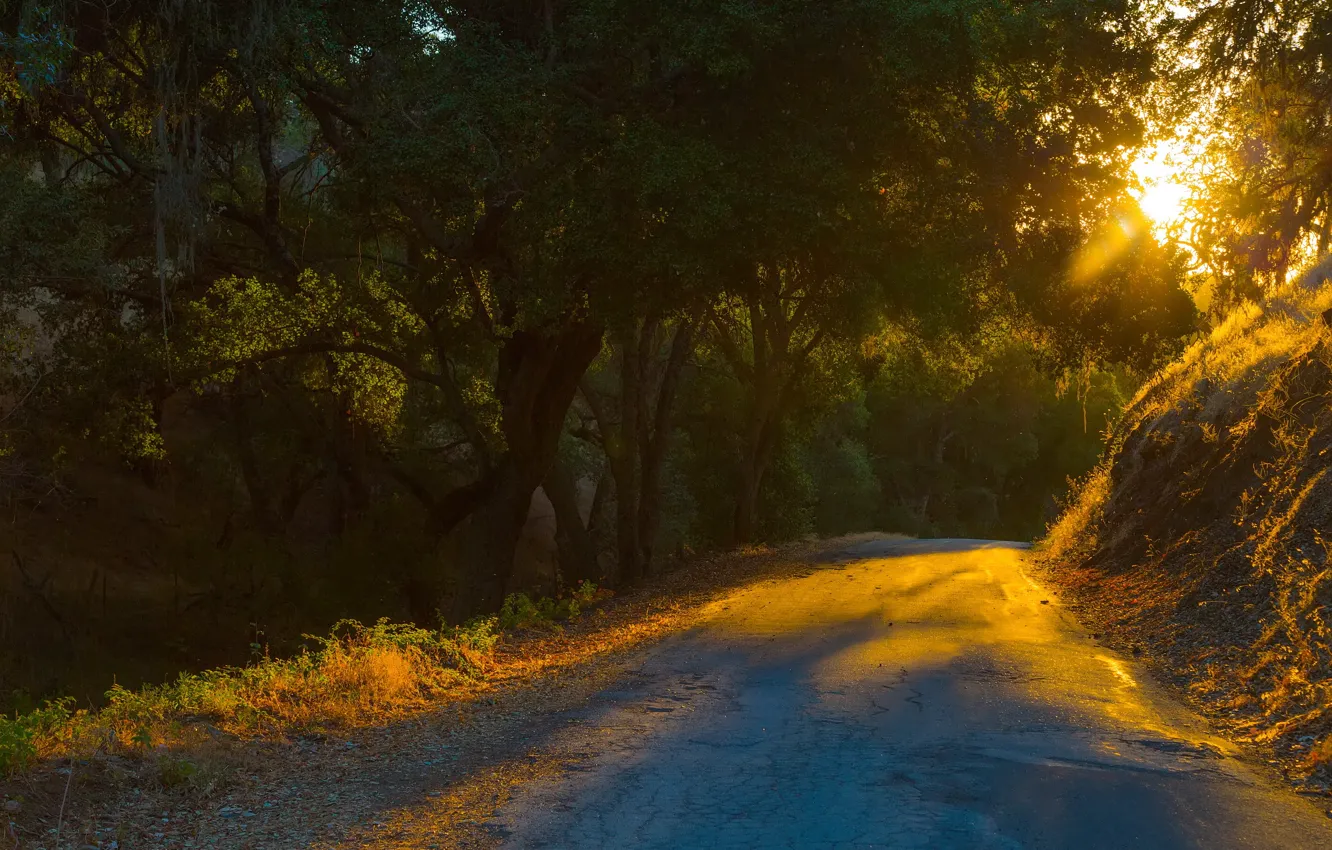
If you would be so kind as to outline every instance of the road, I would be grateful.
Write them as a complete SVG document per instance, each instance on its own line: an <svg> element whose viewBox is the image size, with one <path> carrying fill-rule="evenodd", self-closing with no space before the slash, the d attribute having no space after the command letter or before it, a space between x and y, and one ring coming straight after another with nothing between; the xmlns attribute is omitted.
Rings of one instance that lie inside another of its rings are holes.
<svg viewBox="0 0 1332 850"><path fill-rule="evenodd" d="M1332 819L1242 760L1199 719L1148 679L1138 665L1099 646L1026 570L1020 546L976 541L875 541L832 555L828 564L800 576L761 583L715 604L702 627L665 642L621 689L603 693L559 738L570 768L518 791L493 822L506 848L907 848L1283 848L1332 848Z"/></svg>

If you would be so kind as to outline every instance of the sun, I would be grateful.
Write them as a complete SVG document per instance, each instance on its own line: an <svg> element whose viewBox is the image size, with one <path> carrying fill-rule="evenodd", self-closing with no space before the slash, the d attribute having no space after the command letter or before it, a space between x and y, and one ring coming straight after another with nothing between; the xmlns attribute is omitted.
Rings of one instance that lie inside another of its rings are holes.
<svg viewBox="0 0 1332 850"><path fill-rule="evenodd" d="M1184 179L1181 163L1185 152L1182 144L1173 140L1166 140L1139 152L1131 167L1139 186L1130 190L1143 212L1153 223L1156 230L1161 234L1183 217L1190 190Z"/></svg>

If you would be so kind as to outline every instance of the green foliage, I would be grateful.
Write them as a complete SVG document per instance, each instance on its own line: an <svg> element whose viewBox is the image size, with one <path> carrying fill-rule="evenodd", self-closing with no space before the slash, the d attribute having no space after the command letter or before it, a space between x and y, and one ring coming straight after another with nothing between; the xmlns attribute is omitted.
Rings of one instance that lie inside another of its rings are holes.
<svg viewBox="0 0 1332 850"><path fill-rule="evenodd" d="M798 539L814 531L814 507L817 496L815 482L804 446L788 438L778 448L765 476L760 494L757 530L757 541L776 542Z"/></svg>
<svg viewBox="0 0 1332 850"><path fill-rule="evenodd" d="M10 775L25 768L35 761L37 754L33 741L33 733L21 719L0 718L0 773Z"/></svg>
<svg viewBox="0 0 1332 850"><path fill-rule="evenodd" d="M880 484L874 473L874 468L867 447L860 439L863 429L851 434L839 433L833 429L823 429L807 450L808 464L812 474L816 496L814 508L813 527L822 536L832 536L878 529L883 523L883 502ZM855 404L856 408L863 410L863 405Z"/></svg>
<svg viewBox="0 0 1332 850"><path fill-rule="evenodd" d="M1165 133L1175 132L1188 146L1185 181L1193 191L1177 234L1186 239L1195 258L1191 283L1214 320L1220 322L1232 308L1245 301L1260 302L1287 283L1293 271L1306 266L1329 249L1332 178L1326 167L1327 133L1332 116L1332 88L1325 70L1332 57L1332 17L1323 3L1275 3L1252 0L1218 3L1189 0L1178 5L1174 37L1161 53L1168 72L1162 87L1167 109Z"/></svg>
<svg viewBox="0 0 1332 850"><path fill-rule="evenodd" d="M294 292L254 279L225 278L215 283L206 297L192 304L192 319L200 328L195 355L200 382L235 380L238 366L272 358L273 353L312 345L335 349L321 352L327 368L306 368L300 375L308 390L328 392L347 401L347 414L386 431L392 431L401 420L406 388L404 372L379 358L352 350L359 346L389 350L418 347L424 330L421 319L396 300L392 290L377 273L363 277L353 286L345 286L332 276L321 277L308 270L300 275Z"/></svg>
<svg viewBox="0 0 1332 850"><path fill-rule="evenodd" d="M1144 373L1163 364L1181 351L1185 338L1199 328L1199 313L1186 286L1189 257L1175 243L1158 241L1150 222L1141 214L1126 207L1115 211L1101 226L1077 238L1077 248L1070 260L1059 239L1032 252L1014 281L1012 289L1041 327L1044 343L1041 354L1056 370L1085 368L1090 365L1119 364Z"/></svg>
<svg viewBox="0 0 1332 850"><path fill-rule="evenodd" d="M1069 478L1081 476L1094 466L1104 446L1104 434L1118 417L1138 379L1121 368L1068 373L1058 381L1042 370L1043 352L1037 341L1013 335L1011 329L998 327L974 342L953 338L926 340L905 335L884 340L893 349L868 393L870 420L865 436L886 501L886 527L917 534L1031 539L1048 522Z"/></svg>
<svg viewBox="0 0 1332 850"><path fill-rule="evenodd" d="M596 585L584 580L570 595L557 598L543 597L534 600L525 593L511 594L506 597L497 619L498 627L503 631L530 628L558 628L559 623L577 620L581 615L584 606L591 604L600 598L600 592Z"/></svg>
<svg viewBox="0 0 1332 850"><path fill-rule="evenodd" d="M73 699L48 701L44 706L12 718L0 717L0 775L12 775L32 765L40 755L38 742L48 743L53 738L64 738L66 729L74 717L71 707Z"/></svg>
<svg viewBox="0 0 1332 850"><path fill-rule="evenodd" d="M103 441L120 457L131 462L146 460L165 460L167 456L165 442L147 400L142 398L119 399L106 413L103 422Z"/></svg>
<svg viewBox="0 0 1332 850"><path fill-rule="evenodd" d="M481 618L462 626L449 628L429 629L406 623L395 623L384 617L369 627L351 619L339 621L332 627L328 637L309 635L304 636L321 647L320 652L327 653L337 648L362 647L373 649L386 647L419 650L436 663L470 674L479 674L481 670L476 660L491 653L500 636L495 621L489 618Z"/></svg>
<svg viewBox="0 0 1332 850"><path fill-rule="evenodd" d="M30 91L42 85L51 85L74 48L69 42L71 33L61 26L51 6L23 4L19 24L13 35L0 35L0 50L13 57L19 82Z"/></svg>
<svg viewBox="0 0 1332 850"><path fill-rule="evenodd" d="M171 755L163 755L157 760L158 781L165 790L172 790L190 786L196 783L200 774L200 768L196 762L188 758Z"/></svg>

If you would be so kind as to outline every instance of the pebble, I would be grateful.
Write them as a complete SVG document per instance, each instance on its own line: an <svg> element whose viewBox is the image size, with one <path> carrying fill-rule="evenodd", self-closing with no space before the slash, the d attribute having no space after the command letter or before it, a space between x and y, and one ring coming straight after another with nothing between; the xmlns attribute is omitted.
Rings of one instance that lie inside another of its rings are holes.
<svg viewBox="0 0 1332 850"><path fill-rule="evenodd" d="M21 811L22 807L21 803L17 800L13 799L7 799L4 803L4 810L9 813L16 813Z"/></svg>

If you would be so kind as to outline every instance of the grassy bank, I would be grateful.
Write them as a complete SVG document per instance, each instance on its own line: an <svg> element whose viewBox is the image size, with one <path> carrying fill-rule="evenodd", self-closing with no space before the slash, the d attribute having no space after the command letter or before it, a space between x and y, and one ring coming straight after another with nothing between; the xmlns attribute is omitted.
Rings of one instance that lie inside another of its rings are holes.
<svg viewBox="0 0 1332 850"><path fill-rule="evenodd" d="M1332 302L1321 271L1316 270L1269 304L1242 308L1144 386L1128 408L1103 465L1091 474L1041 546L1041 557L1076 594L1088 619L1123 643L1148 651L1198 702L1238 736L1267 748L1295 780L1316 785L1332 780L1332 568L1326 531L1332 522L1332 334L1321 314Z"/></svg>
<svg viewBox="0 0 1332 850"><path fill-rule="evenodd" d="M45 760L63 757L86 758L96 754L136 755L187 748L221 736L244 738L301 735L386 723L436 704L443 696L462 694L485 680L495 665L496 648L503 634L529 630L560 630L561 624L577 620L586 607L610 595L587 583L567 598L533 600L522 594L511 595L497 616L479 619L465 626L431 629L383 620L369 626L350 619L335 624L327 636L307 636L310 648L290 658L259 657L252 664L181 675L175 682L129 690L115 686L108 692L105 707L79 710L72 699L56 699L35 710L0 718L0 774L13 776Z"/></svg>

